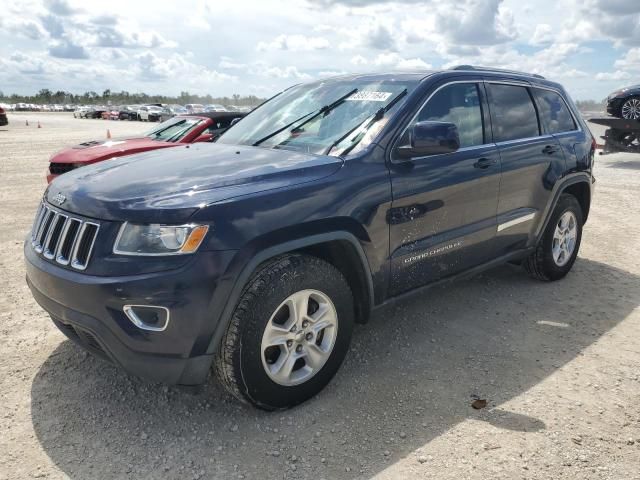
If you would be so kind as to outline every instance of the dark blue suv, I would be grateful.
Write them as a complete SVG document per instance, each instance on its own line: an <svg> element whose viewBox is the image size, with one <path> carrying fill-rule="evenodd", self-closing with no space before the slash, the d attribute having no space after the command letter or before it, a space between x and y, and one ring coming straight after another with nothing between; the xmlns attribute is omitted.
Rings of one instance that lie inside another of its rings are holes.
<svg viewBox="0 0 640 480"><path fill-rule="evenodd" d="M331 380L347 353L354 322L366 322L373 309L407 293L505 262L520 263L535 278L552 282L566 275L575 261L591 203L595 142L563 87L539 76L465 66L447 71L344 76L293 87L273 97L226 132L215 145L202 143L113 160L76 170L57 178L48 188L25 246L27 281L36 300L70 339L135 375L157 381L183 385L201 385L212 368L222 383L235 397L266 409L288 408L313 396Z"/></svg>

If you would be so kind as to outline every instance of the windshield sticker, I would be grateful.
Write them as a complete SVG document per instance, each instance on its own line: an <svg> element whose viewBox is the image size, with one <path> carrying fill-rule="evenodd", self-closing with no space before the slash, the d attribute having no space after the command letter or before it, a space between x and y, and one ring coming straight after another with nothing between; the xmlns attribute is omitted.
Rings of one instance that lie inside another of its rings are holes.
<svg viewBox="0 0 640 480"><path fill-rule="evenodd" d="M392 94L391 92L367 91L359 91L345 99L348 101L368 101L383 102L387 100Z"/></svg>

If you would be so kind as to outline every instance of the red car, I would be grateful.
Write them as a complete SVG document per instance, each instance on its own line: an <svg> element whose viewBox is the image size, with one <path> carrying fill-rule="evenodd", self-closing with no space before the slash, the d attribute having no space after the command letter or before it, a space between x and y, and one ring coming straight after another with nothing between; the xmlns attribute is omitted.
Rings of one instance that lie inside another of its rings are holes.
<svg viewBox="0 0 640 480"><path fill-rule="evenodd" d="M119 118L119 112L120 111L111 109L101 113L101 118L104 120L118 120Z"/></svg>
<svg viewBox="0 0 640 480"><path fill-rule="evenodd" d="M104 141L89 141L66 149L52 156L46 178L49 183L57 176L82 166L118 157L164 148L174 147L195 142L211 142L216 140L224 131L230 127L233 121L247 115L240 112L212 112L189 115L182 115L171 118L140 137L120 139L111 139Z"/></svg>

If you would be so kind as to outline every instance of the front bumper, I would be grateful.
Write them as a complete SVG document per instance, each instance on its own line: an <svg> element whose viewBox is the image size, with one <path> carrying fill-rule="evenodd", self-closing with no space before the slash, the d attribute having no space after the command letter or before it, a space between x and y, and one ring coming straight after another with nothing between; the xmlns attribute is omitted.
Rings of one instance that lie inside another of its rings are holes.
<svg viewBox="0 0 640 480"><path fill-rule="evenodd" d="M35 299L51 317L64 334L89 351L107 359L133 375L156 382L185 385L198 385L206 380L213 356L206 353L212 329L211 301L219 281L235 252L200 252L182 268L163 272L115 277L94 276L64 269L39 257L27 241L25 248L27 282ZM166 329L160 332L143 330L134 325L124 313L123 308L126 304L163 306L170 310L170 321Z"/></svg>
<svg viewBox="0 0 640 480"><path fill-rule="evenodd" d="M606 107L607 113L613 116L620 117L621 115L621 109L624 98L612 98L607 100L607 105Z"/></svg>

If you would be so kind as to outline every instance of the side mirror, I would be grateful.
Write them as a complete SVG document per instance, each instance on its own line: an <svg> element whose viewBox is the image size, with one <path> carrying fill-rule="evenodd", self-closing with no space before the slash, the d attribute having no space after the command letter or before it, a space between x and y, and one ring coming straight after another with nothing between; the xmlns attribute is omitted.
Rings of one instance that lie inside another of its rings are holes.
<svg viewBox="0 0 640 480"><path fill-rule="evenodd" d="M194 143L211 142L213 141L214 135L210 133L204 133L195 139Z"/></svg>
<svg viewBox="0 0 640 480"><path fill-rule="evenodd" d="M400 157L406 159L416 157L455 152L460 148L460 144L458 130L455 124L447 122L424 121L414 124L408 131L408 137L405 144L397 148L397 152Z"/></svg>

